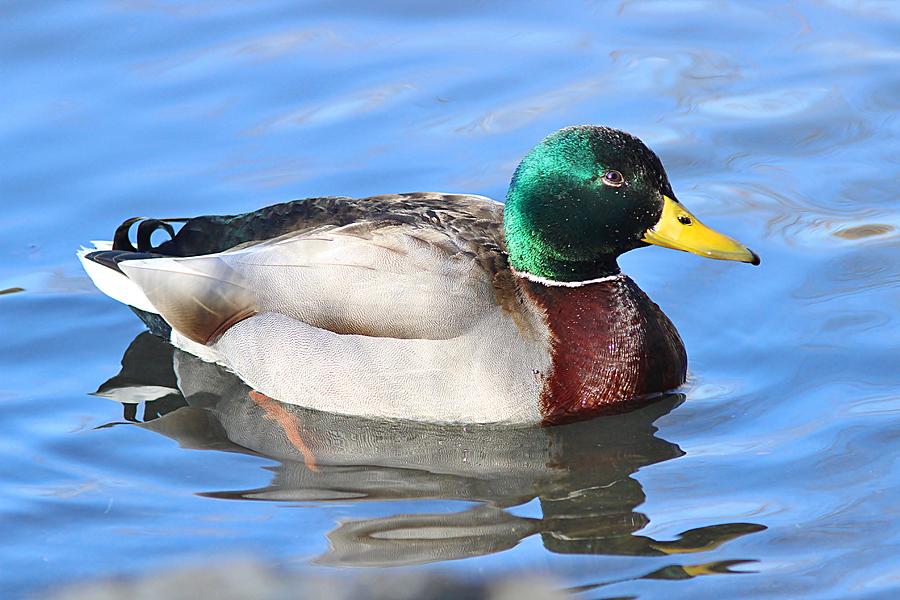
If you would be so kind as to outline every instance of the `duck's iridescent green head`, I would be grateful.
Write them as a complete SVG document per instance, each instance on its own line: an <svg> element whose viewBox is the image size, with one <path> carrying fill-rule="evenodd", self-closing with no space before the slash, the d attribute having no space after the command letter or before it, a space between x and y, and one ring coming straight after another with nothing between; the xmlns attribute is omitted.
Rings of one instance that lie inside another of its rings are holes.
<svg viewBox="0 0 900 600"><path fill-rule="evenodd" d="M619 272L615 259L622 253L651 243L715 258L757 263L759 259L746 247L704 226L676 201L660 159L637 138L623 131L597 126L578 126L563 129L550 135L528 153L516 169L507 196L504 227L511 265L517 271L550 280L568 282L588 280Z"/></svg>

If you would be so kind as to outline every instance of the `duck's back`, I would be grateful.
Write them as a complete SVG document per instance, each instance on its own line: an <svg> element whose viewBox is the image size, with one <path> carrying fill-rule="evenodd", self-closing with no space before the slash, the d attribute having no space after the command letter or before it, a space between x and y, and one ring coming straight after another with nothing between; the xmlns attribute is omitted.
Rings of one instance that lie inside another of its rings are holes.
<svg viewBox="0 0 900 600"><path fill-rule="evenodd" d="M491 261L499 261L505 265L502 249L503 205L485 197L431 192L383 195L364 198L336 197L307 198L281 203L238 215L204 216L188 219L174 237L156 247L136 247L128 240L128 228L119 229L112 249L151 252L171 256L186 257L223 252L244 244L256 243L287 235L300 235L316 228L366 224L370 227L398 225L439 230L447 234L461 245ZM161 224L164 220L148 220Z"/></svg>

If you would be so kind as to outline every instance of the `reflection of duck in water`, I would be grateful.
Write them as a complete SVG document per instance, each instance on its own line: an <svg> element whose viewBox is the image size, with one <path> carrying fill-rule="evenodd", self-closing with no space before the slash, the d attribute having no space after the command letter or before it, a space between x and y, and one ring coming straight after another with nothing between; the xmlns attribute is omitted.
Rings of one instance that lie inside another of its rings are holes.
<svg viewBox="0 0 900 600"><path fill-rule="evenodd" d="M542 141L523 158L511 182L505 206L479 196L416 193L360 199L317 198L294 201L235 216L190 218L176 235L171 220L143 220L137 228L137 249L127 237L134 218L119 228L110 249L81 253L84 267L103 292L137 309L148 324L183 350L227 366L258 391L286 402L335 413L441 422L562 422L592 416L616 404L678 388L684 381L687 360L681 339L666 315L616 266L619 254L651 243L720 259L758 263L758 257L742 245L704 226L676 200L660 160L640 140L626 133L603 127L583 126L563 129ZM173 239L154 247L150 238L156 229L166 229Z"/></svg>
<svg viewBox="0 0 900 600"><path fill-rule="evenodd" d="M143 427L174 438L186 447L248 452L279 460L272 483L263 489L212 492L207 495L233 499L338 502L415 499L448 499L480 502L479 508L455 513L395 515L390 517L343 523L329 534L332 549L319 560L324 563L361 566L413 564L488 554L510 548L528 536L540 534L547 549L559 553L657 555L707 550L737 536L764 529L748 523L717 524L685 532L678 541L661 542L636 534L649 520L635 509L646 500L640 483L630 476L640 468L683 455L678 446L657 437L652 423L682 401L677 393L633 412L589 421L544 428L500 428L485 426L440 426L414 422L372 420L336 415L278 403L258 394L227 371L174 348L148 333L139 335L125 354L121 373L102 385L97 393L125 403L129 419L136 420L132 399L145 402ZM535 500L541 504L542 518L519 517L505 510ZM158 366L172 365L167 373Z"/></svg>

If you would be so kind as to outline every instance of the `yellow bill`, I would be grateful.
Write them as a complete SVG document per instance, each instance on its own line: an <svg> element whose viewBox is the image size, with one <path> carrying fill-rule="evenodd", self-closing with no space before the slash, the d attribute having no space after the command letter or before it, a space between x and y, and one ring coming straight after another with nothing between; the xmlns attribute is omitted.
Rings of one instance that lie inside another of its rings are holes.
<svg viewBox="0 0 900 600"><path fill-rule="evenodd" d="M703 224L678 202L668 196L664 196L664 207L659 221L645 233L642 240L647 243L673 249L692 253L712 259L737 261L758 265L761 261L756 254L744 245L729 237L717 232Z"/></svg>

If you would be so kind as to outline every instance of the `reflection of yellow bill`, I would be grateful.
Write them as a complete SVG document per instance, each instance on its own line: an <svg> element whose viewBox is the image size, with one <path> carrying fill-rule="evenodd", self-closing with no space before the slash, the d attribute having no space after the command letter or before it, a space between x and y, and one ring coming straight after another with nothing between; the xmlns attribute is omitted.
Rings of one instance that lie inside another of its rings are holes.
<svg viewBox="0 0 900 600"><path fill-rule="evenodd" d="M704 225L677 201L664 195L664 207L659 221L646 232L642 240L647 243L692 253L712 259L740 261L758 265L760 261L759 257L751 250L730 237L723 235Z"/></svg>

